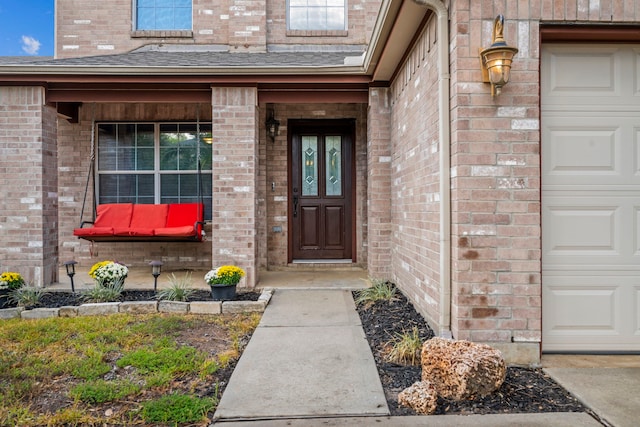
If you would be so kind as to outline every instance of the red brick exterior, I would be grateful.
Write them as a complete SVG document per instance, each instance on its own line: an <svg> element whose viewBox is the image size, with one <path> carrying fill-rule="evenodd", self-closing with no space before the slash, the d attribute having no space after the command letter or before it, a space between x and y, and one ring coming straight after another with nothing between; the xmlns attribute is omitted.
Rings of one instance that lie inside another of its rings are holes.
<svg viewBox="0 0 640 427"><path fill-rule="evenodd" d="M253 1L231 0L220 1L204 0L193 0L193 29L189 31L135 31L132 22L134 2L130 0L66 0L56 2L56 44L55 55L59 58L123 53L150 44L216 45L227 48L231 51L265 51L268 44L289 45L323 45L368 44L381 1L358 1L348 2L348 27L346 31L336 32L286 32L286 0L257 0Z"/></svg>
<svg viewBox="0 0 640 427"><path fill-rule="evenodd" d="M391 87L391 218L392 240L391 255L392 278L416 304L417 308L430 319L438 319L440 314L439 241L439 171L437 50L436 45L436 20L432 19L418 39L414 50L406 59Z"/></svg>
<svg viewBox="0 0 640 427"><path fill-rule="evenodd" d="M58 190L56 134L56 111L45 105L45 94L43 89L36 87L0 87L0 183L0 200L0 230L1 234L0 253L0 271L15 271L21 274L27 282L38 286L57 280L57 266L58 240L57 228Z"/></svg>
<svg viewBox="0 0 640 427"><path fill-rule="evenodd" d="M369 275L374 278L389 279L392 271L391 254L394 245L392 241L391 197L392 157L392 148L389 143L391 134L391 97L389 88L372 88L369 93L367 157L367 167L368 171L367 180L367 258Z"/></svg>
<svg viewBox="0 0 640 427"><path fill-rule="evenodd" d="M213 171L213 215L212 222L213 266L228 264L237 265L245 269L247 275L245 284L250 287L254 287L257 279L257 246L256 236L258 157L258 129L257 90L253 88L212 88L212 129L214 134L212 167Z"/></svg>

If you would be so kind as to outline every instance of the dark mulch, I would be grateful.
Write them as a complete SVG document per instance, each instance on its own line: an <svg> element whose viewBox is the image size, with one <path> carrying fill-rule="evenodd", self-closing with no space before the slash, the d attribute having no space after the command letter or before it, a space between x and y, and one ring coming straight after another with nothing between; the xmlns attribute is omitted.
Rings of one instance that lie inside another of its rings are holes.
<svg viewBox="0 0 640 427"><path fill-rule="evenodd" d="M37 307L57 308L65 306L76 306L84 303L82 295L82 292L73 293L69 291L51 291L45 293L42 297ZM151 290L123 290L120 301L152 301L156 299L156 294ZM211 292L206 290L196 290L189 298L190 301L212 301ZM257 301L260 295L260 292L237 292L234 301ZM9 303L6 308L12 307Z"/></svg>
<svg viewBox="0 0 640 427"><path fill-rule="evenodd" d="M436 414L487 414L512 413L573 412L583 412L588 411L581 403L540 369L509 367L506 378L499 390L484 398L457 402L442 398L438 399ZM399 365L385 361L382 351L384 344L389 342L396 335L411 331L414 326L418 328L420 336L423 341L433 337L433 331L402 294L398 293L398 299L392 302L380 301L368 307L361 304L357 307L369 344L372 349L388 404L392 415L416 415L413 410L398 405L397 398L398 393L421 379L421 367Z"/></svg>

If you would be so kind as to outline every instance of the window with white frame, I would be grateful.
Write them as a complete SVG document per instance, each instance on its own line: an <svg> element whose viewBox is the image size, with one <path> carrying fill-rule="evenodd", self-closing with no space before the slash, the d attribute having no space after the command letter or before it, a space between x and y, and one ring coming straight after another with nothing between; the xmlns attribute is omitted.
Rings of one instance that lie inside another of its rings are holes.
<svg viewBox="0 0 640 427"><path fill-rule="evenodd" d="M151 204L204 202L205 208L205 220L211 220L212 192L212 171L211 123L175 123L101 123L97 125L97 133L96 186L98 203L130 203ZM198 173L198 161L202 170Z"/></svg>
<svg viewBox="0 0 640 427"><path fill-rule="evenodd" d="M287 0L288 30L322 30L326 31L337 30L346 30L346 10L347 4L346 0Z"/></svg>
<svg viewBox="0 0 640 427"><path fill-rule="evenodd" d="M156 30L192 30L192 0L135 0L135 5L136 21L135 29L143 31Z"/></svg>

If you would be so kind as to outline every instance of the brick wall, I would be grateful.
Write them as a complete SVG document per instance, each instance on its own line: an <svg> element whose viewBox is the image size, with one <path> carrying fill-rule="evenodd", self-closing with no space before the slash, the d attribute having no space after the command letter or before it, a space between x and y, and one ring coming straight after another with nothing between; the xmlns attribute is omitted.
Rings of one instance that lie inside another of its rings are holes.
<svg viewBox="0 0 640 427"><path fill-rule="evenodd" d="M355 156L356 164L356 198L355 202L356 220L355 226L356 238L356 259L359 264L366 265L367 177L366 173L367 163L366 134L367 130L366 104L274 104L274 115L280 122L280 133L273 142L265 137L260 140L265 141L265 148L261 152L266 160L264 167L264 179L259 192L259 199L266 202L266 226L258 226L258 230L265 230L266 238L266 256L261 254L261 266L276 269L287 265L288 232L288 208L287 129L287 119L331 119L354 118L356 122ZM281 227L282 232L273 232L273 227ZM271 191L271 182L276 186ZM267 106L261 106L261 110L265 110ZM262 221L263 215L257 220ZM261 120L267 119L265 115Z"/></svg>
<svg viewBox="0 0 640 427"><path fill-rule="evenodd" d="M73 236L73 229L79 226L82 219L92 220L92 182L90 182L84 214L81 219L82 204L85 197L85 187L89 170L91 151L91 126L93 121L162 121L195 120L198 114L196 105L186 104L131 104L84 104L80 109L80 119L78 124L72 124L63 119L58 119L58 187L60 252L60 262L71 260L79 262L80 267L87 268L97 261L108 259L116 259L130 266L145 267L152 260L160 260L165 263L163 270L168 271L175 269L207 269L211 267L212 242L211 242L211 225L204 226L209 240L200 243L156 242L120 242L116 243L104 242L92 244ZM199 116L202 121L211 121L210 105L201 104Z"/></svg>
<svg viewBox="0 0 640 427"><path fill-rule="evenodd" d="M392 242L391 253L392 279L414 303L417 309L429 320L432 327L437 328L438 324L432 320L438 318L440 313L439 246L439 168L437 58L436 33L436 20L432 18L418 39L414 49L398 72L391 86L391 204Z"/></svg>
<svg viewBox="0 0 640 427"><path fill-rule="evenodd" d="M3 202L0 206L0 271L17 271L30 283L37 286L49 284L57 278L57 244L56 221L57 215L56 132L55 111L44 105L44 90L39 87L17 87L0 87L0 183L0 198Z"/></svg>
<svg viewBox="0 0 640 427"><path fill-rule="evenodd" d="M193 31L152 31L139 32L133 31L133 0L58 0L56 7L56 44L55 55L59 58L123 53L149 44L226 45L233 51L264 51L267 44L312 44L316 45L363 44L368 43L380 4L380 0L361 0L348 2L348 30L341 32L286 33L286 0L257 1L231 0L220 1L204 0L193 0Z"/></svg>
<svg viewBox="0 0 640 427"><path fill-rule="evenodd" d="M372 88L369 93L367 149L367 195L368 201L367 224L367 250L368 272L370 277L387 280L391 278L392 267L391 262L392 239L391 204L391 177L392 173L390 136L391 130L391 103L390 90L386 88Z"/></svg>
<svg viewBox="0 0 640 427"><path fill-rule="evenodd" d="M244 285L254 287L257 279L257 255L256 224L258 208L258 129L257 88L212 88L212 129L215 136L213 144L213 228L212 232L213 254L213 266L232 264L242 267L248 274Z"/></svg>
<svg viewBox="0 0 640 427"><path fill-rule="evenodd" d="M193 31L134 32L132 20L133 4L132 0L58 0L56 10L56 54L58 58L122 53L149 44L209 44L229 45L233 48L245 50L265 50L265 1L255 1L249 2L238 0L217 1L205 0L193 0Z"/></svg>

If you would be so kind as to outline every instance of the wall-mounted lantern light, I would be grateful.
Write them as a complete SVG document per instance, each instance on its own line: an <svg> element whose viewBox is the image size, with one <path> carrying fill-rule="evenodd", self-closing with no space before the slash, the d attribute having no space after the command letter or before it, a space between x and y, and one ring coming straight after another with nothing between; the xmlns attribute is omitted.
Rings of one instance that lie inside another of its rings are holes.
<svg viewBox="0 0 640 427"><path fill-rule="evenodd" d="M269 108L267 114L267 119L265 124L266 128L267 135L272 139L272 143L275 139L275 137L279 135L279 130L280 122L274 118L274 110L271 108Z"/></svg>
<svg viewBox="0 0 640 427"><path fill-rule="evenodd" d="M511 47L506 44L503 33L504 27L504 19L503 15L498 15L494 21L492 46L480 50L480 56L483 81L491 84L491 95L494 96L501 94L501 88L509 82L511 65L514 55L518 52L517 48Z"/></svg>

